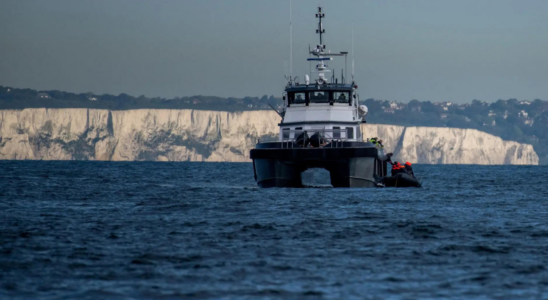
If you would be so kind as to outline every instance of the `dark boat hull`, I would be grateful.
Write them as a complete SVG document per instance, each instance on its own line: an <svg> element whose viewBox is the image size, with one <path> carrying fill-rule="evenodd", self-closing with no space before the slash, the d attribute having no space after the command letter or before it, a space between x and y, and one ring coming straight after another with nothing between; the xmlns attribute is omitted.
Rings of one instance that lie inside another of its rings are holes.
<svg viewBox="0 0 548 300"><path fill-rule="evenodd" d="M330 173L331 185L335 187L374 187L378 186L375 176L385 176L387 163L382 153L369 143L355 143L337 144L329 145L319 148L309 147L305 148L279 143L272 143L258 144L256 149L251 150L250 155L253 161L256 180L258 185L263 188L278 187L303 187L301 174L308 169L315 168L324 168Z"/></svg>
<svg viewBox="0 0 548 300"><path fill-rule="evenodd" d="M421 183L419 180L412 176L408 174L403 173L399 173L394 176L388 177L384 177L382 181L386 187L421 187Z"/></svg>

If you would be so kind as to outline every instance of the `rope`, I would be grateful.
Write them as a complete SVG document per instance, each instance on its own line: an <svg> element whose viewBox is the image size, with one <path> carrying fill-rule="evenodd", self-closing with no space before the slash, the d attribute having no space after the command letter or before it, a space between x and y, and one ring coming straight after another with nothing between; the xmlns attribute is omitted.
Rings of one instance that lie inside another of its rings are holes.
<svg viewBox="0 0 548 300"><path fill-rule="evenodd" d="M377 182L373 180L359 177L349 176L349 178L358 179L372 182L376 184Z"/></svg>

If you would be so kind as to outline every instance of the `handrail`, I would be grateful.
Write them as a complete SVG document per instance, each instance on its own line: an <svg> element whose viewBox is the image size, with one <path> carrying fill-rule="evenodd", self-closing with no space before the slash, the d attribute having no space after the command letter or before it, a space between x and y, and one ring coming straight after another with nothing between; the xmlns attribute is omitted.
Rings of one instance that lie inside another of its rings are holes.
<svg viewBox="0 0 548 300"><path fill-rule="evenodd" d="M325 142L319 145L319 148L327 147L332 148L336 148L343 147L345 141L352 141L356 139L350 139L343 137L343 132L346 137L347 132L345 127L340 129L319 129L297 130L282 130L282 135L281 144L282 148L294 148L298 136L302 133L306 131L309 138L316 133L320 133L321 137ZM307 145L308 148L315 148L310 145ZM293 137L290 135L293 134ZM277 140L278 142L281 140Z"/></svg>
<svg viewBox="0 0 548 300"><path fill-rule="evenodd" d="M344 142L353 141L357 141L356 137L352 139L346 138L347 134L347 128L331 129L320 129L322 128L315 129L283 129L281 134L283 138L271 136L260 140L260 143L272 142L277 143L281 143L281 148L288 149L297 147L295 142L296 142L299 135L305 131L307 132L309 138L316 133L320 133L321 137L325 142L318 147L323 148L323 147L336 148L340 148L344 146ZM307 148L315 148L308 144ZM297 146L301 149L303 147Z"/></svg>

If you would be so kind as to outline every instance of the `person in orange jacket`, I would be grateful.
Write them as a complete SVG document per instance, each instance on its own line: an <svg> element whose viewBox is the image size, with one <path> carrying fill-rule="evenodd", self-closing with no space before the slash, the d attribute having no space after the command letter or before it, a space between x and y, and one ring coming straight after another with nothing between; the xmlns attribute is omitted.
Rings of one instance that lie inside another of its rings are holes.
<svg viewBox="0 0 548 300"><path fill-rule="evenodd" d="M405 172L404 167L397 161L392 164L391 176L394 176L400 173Z"/></svg>
<svg viewBox="0 0 548 300"><path fill-rule="evenodd" d="M406 162L404 167L408 174L412 175L414 178L414 174L411 163L410 162Z"/></svg>

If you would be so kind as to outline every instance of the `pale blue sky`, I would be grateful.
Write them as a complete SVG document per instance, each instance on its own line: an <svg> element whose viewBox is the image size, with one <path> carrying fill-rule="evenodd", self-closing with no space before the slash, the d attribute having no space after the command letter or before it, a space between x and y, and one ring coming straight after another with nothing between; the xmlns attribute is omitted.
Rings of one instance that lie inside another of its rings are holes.
<svg viewBox="0 0 548 300"><path fill-rule="evenodd" d="M85 92L172 97L202 94L227 97L260 96L264 94L281 96L284 85L283 60L289 58L289 0L160 0L1 0L0 5L0 85ZM326 33L325 42L332 51L351 50L351 30L355 27L355 72L361 98L389 99L407 102L412 99L439 101L469 102L473 99L492 101L502 98L548 99L548 0L397 0L383 1L343 0L337 1L323 1ZM293 0L294 46L294 74L303 78L309 69L306 61L308 44L317 45L315 10L319 1ZM344 60L337 60L330 65L339 70L344 64Z"/></svg>

